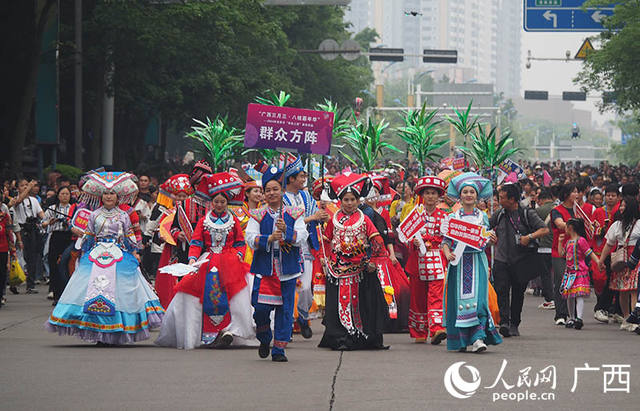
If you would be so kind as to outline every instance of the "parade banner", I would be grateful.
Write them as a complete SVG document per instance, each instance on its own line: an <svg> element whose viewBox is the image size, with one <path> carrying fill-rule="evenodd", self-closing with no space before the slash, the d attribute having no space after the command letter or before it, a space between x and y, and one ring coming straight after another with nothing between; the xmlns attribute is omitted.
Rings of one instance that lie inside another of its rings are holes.
<svg viewBox="0 0 640 411"><path fill-rule="evenodd" d="M412 240L427 223L425 209L420 205L414 207L404 220L400 224L397 229L398 235L401 242L406 243Z"/></svg>
<svg viewBox="0 0 640 411"><path fill-rule="evenodd" d="M75 214L71 222L72 227L85 232L88 226L88 222L91 211L86 209L79 209Z"/></svg>
<svg viewBox="0 0 640 411"><path fill-rule="evenodd" d="M440 162L442 168L446 168L454 170L461 170L467 167L468 167L468 163L464 157L456 158L446 157L448 158L443 158Z"/></svg>
<svg viewBox="0 0 640 411"><path fill-rule="evenodd" d="M510 159L506 159L506 160L498 165L498 167L501 173L498 179L498 183L500 183L511 173L516 173L518 180L519 181L527 178L526 174L523 168L517 163Z"/></svg>
<svg viewBox="0 0 640 411"><path fill-rule="evenodd" d="M330 112L284 107L264 105L253 103L248 105L244 144L246 148L285 149L305 153L328 155L330 151L334 118L334 114Z"/></svg>
<svg viewBox="0 0 640 411"><path fill-rule="evenodd" d="M483 250L488 243L490 233L484 226L453 218L443 221L441 228L441 234L446 237L457 242L457 245L454 251L455 259L451 264L455 266L459 261L466 246L470 247L477 250Z"/></svg>

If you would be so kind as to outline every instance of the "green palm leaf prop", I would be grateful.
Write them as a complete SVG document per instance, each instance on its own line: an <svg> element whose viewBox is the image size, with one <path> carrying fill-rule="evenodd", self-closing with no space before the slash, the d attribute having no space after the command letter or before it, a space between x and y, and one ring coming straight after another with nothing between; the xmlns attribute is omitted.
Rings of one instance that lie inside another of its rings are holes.
<svg viewBox="0 0 640 411"><path fill-rule="evenodd" d="M264 97L258 96L255 98L255 102L265 105L269 105L282 107L286 105L287 101L290 99L291 95L281 90L277 95L269 90L267 92L268 96L266 98Z"/></svg>
<svg viewBox="0 0 640 411"><path fill-rule="evenodd" d="M387 142L382 141L382 133L389 126L383 119L379 122L373 122L370 118L367 124L359 122L355 125L350 126L346 133L342 136L342 140L353 152L352 156L343 152L342 155L350 162L364 172L371 172L374 168L378 160L388 149L399 153L403 152Z"/></svg>
<svg viewBox="0 0 640 411"><path fill-rule="evenodd" d="M438 110L426 111L426 102L420 110L410 110L403 113L405 126L398 129L399 135L408 145L408 149L418 161L421 175L424 173L424 167L427 160L436 161L442 156L434 152L448 142L448 140L434 142L435 138L443 136L438 133L438 127L442 120L435 120Z"/></svg>
<svg viewBox="0 0 640 411"><path fill-rule="evenodd" d="M507 148L513 141L510 132L504 133L499 137L497 135L497 130L495 126L487 133L481 124L477 124L475 128L471 133L471 143L470 147L456 147L471 158L476 165L478 170L487 170L494 176L494 168L501 163L514 154L518 153L522 149L518 148Z"/></svg>
<svg viewBox="0 0 640 411"><path fill-rule="evenodd" d="M339 109L337 104L328 99L325 99L324 103L317 104L316 107L319 110L334 113L334 118L332 136L332 141L336 141L346 135L350 127L349 120L348 108Z"/></svg>
<svg viewBox="0 0 640 411"><path fill-rule="evenodd" d="M211 165L213 170L218 171L222 171L227 161L233 159L237 153L239 153L243 145L243 131L227 124L227 116L223 117L218 114L212 122L208 116L205 122L196 119L192 119L197 123L185 137L190 138L200 143L200 147L196 148L196 151L202 154Z"/></svg>
<svg viewBox="0 0 640 411"><path fill-rule="evenodd" d="M471 118L470 114L473 101L470 102L467 108L464 112L457 109L458 108L452 108L456 116L457 117L453 118L447 115L445 117L448 122L453 125L453 126L463 138L464 143L465 147L468 138L478 124L478 116Z"/></svg>

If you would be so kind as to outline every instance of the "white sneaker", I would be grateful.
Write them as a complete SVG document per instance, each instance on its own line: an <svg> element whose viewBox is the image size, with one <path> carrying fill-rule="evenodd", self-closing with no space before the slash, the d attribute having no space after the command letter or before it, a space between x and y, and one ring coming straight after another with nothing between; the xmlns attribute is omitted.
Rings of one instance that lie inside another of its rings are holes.
<svg viewBox="0 0 640 411"><path fill-rule="evenodd" d="M607 323L608 321L608 317L607 313L603 310L602 309L594 312L594 318L598 321L603 323Z"/></svg>
<svg viewBox="0 0 640 411"><path fill-rule="evenodd" d="M545 302L541 303L538 307L539 309L554 310L555 310L555 302L553 301L548 301L550 302Z"/></svg>
<svg viewBox="0 0 640 411"><path fill-rule="evenodd" d="M612 317L615 322L621 324L624 322L625 322L625 320L621 315L617 314L613 314Z"/></svg>
<svg viewBox="0 0 640 411"><path fill-rule="evenodd" d="M480 339L479 339L475 341L472 346L472 352L476 353L480 353L486 351L487 347L487 345Z"/></svg>
<svg viewBox="0 0 640 411"><path fill-rule="evenodd" d="M533 295L534 293L534 289L532 288L527 288L525 292L525 293L529 295Z"/></svg>
<svg viewBox="0 0 640 411"><path fill-rule="evenodd" d="M639 325L629 323L625 320L624 319L620 326L620 330L623 330L631 332L635 331L635 330L638 326Z"/></svg>
<svg viewBox="0 0 640 411"><path fill-rule="evenodd" d="M53 292L49 292L47 296L47 299L52 300L54 299L54 295Z"/></svg>
<svg viewBox="0 0 640 411"><path fill-rule="evenodd" d="M566 324L566 320L563 318L559 318L555 320L555 325L564 325Z"/></svg>

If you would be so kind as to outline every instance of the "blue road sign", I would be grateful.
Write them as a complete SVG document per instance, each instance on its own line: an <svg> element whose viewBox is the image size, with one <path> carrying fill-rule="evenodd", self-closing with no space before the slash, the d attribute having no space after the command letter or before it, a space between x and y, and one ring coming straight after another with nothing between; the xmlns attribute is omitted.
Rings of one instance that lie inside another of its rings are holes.
<svg viewBox="0 0 640 411"><path fill-rule="evenodd" d="M583 10L582 6L585 0L524 0L524 11L523 26L525 31L534 32L597 32L605 30L601 23L603 19L613 14L613 7L606 7L595 9L589 9Z"/></svg>

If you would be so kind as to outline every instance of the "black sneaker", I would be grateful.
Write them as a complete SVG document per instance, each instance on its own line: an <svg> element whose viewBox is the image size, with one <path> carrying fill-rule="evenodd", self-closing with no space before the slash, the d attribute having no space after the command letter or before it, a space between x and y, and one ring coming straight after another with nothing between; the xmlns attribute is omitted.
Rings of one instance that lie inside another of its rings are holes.
<svg viewBox="0 0 640 411"><path fill-rule="evenodd" d="M313 334L312 330L307 322L306 324L300 324L300 332L304 339L308 339L312 338Z"/></svg>
<svg viewBox="0 0 640 411"><path fill-rule="evenodd" d="M634 309L626 320L628 323L635 324L640 324L640 307L635 307Z"/></svg>
<svg viewBox="0 0 640 411"><path fill-rule="evenodd" d="M583 320L579 318L577 318L574 323L574 329L579 330L583 327Z"/></svg>
<svg viewBox="0 0 640 411"><path fill-rule="evenodd" d="M12 286L9 288L12 294L16 295L20 294L16 287L14 286Z"/></svg>
<svg viewBox="0 0 640 411"><path fill-rule="evenodd" d="M438 345L444 340L448 337L447 336L446 331L442 330L437 332L436 333L432 339L431 342L432 345Z"/></svg>
<svg viewBox="0 0 640 411"><path fill-rule="evenodd" d="M520 336L518 328L518 326L512 325L509 328L509 334L514 337L518 337Z"/></svg>
<svg viewBox="0 0 640 411"><path fill-rule="evenodd" d="M574 328L575 324L574 320L570 319L566 321L565 328Z"/></svg>
<svg viewBox="0 0 640 411"><path fill-rule="evenodd" d="M499 332L502 336L506 338L511 337L510 330L509 326L506 324L501 324L499 327Z"/></svg>
<svg viewBox="0 0 640 411"><path fill-rule="evenodd" d="M26 290L26 294L37 294L39 293L37 289L31 288Z"/></svg>
<svg viewBox="0 0 640 411"><path fill-rule="evenodd" d="M263 344L261 343L259 347L258 352L260 358L266 358L269 356L270 346L269 344Z"/></svg>
<svg viewBox="0 0 640 411"><path fill-rule="evenodd" d="M275 362L288 362L288 361L287 357L283 354L276 354L272 355L272 361Z"/></svg>

